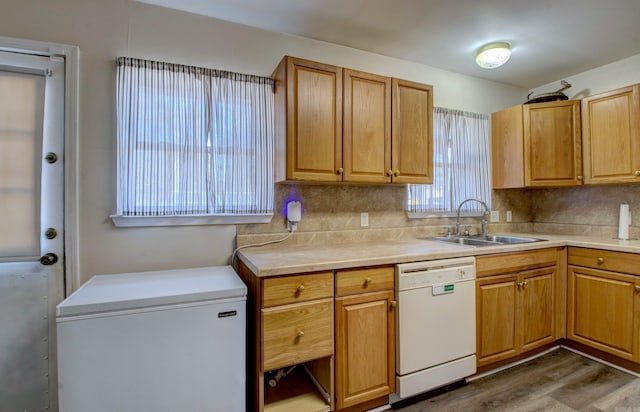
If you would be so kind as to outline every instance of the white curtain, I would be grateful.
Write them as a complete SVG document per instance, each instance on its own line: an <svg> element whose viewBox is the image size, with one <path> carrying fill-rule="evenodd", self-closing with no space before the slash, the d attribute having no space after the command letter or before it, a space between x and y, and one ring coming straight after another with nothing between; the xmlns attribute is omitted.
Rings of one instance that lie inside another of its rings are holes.
<svg viewBox="0 0 640 412"><path fill-rule="evenodd" d="M434 183L430 185L408 185L408 211L416 213L439 214L452 214L462 201L469 198L474 198L484 201L490 208L491 202L490 146L487 115L478 114L436 107L434 111ZM483 207L476 202L468 202L461 209L467 213L482 213Z"/></svg>
<svg viewBox="0 0 640 412"><path fill-rule="evenodd" d="M210 215L215 214L231 215L272 213L273 208L273 103L272 80L267 78L181 65L129 58L119 58L117 74L117 104L118 172L117 215L124 216Z"/></svg>

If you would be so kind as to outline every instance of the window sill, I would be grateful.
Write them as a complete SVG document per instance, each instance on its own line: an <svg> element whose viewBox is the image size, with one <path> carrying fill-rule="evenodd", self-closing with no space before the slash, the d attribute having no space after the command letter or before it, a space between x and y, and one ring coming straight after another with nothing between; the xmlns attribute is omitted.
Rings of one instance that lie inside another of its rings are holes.
<svg viewBox="0 0 640 412"><path fill-rule="evenodd" d="M116 227L144 227L167 226L183 226L206 225L226 225L256 223L269 223L274 214L252 214L250 215L202 215L180 216L133 216L111 215L110 217Z"/></svg>

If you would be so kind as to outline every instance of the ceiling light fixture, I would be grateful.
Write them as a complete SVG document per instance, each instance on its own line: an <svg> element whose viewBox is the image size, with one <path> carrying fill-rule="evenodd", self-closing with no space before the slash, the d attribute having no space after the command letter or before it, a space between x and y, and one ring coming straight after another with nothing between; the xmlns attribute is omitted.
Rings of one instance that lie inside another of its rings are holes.
<svg viewBox="0 0 640 412"><path fill-rule="evenodd" d="M486 45L477 50L476 63L481 67L487 69L491 69L499 67L508 61L511 55L511 49L509 43L503 42L495 42Z"/></svg>

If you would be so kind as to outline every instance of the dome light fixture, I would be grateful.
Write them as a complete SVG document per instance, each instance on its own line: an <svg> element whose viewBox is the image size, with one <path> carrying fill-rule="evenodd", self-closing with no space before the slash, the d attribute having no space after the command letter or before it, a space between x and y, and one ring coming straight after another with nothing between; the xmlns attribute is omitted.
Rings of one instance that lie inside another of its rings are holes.
<svg viewBox="0 0 640 412"><path fill-rule="evenodd" d="M494 42L483 46L477 51L476 62L480 67L487 69L493 69L502 65L508 61L511 55L511 48L508 42Z"/></svg>

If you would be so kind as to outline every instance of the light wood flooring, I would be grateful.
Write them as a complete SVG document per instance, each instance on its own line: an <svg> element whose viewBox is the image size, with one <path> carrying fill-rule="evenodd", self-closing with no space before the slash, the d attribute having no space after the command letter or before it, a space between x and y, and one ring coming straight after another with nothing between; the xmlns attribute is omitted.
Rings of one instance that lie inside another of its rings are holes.
<svg viewBox="0 0 640 412"><path fill-rule="evenodd" d="M445 412L490 411L529 412L536 411L569 412L573 411L590 412L602 411L611 412L640 412L640 379L632 375L564 349L557 349L542 356L498 373L471 381L465 386L417 403L394 409L405 412Z"/></svg>

